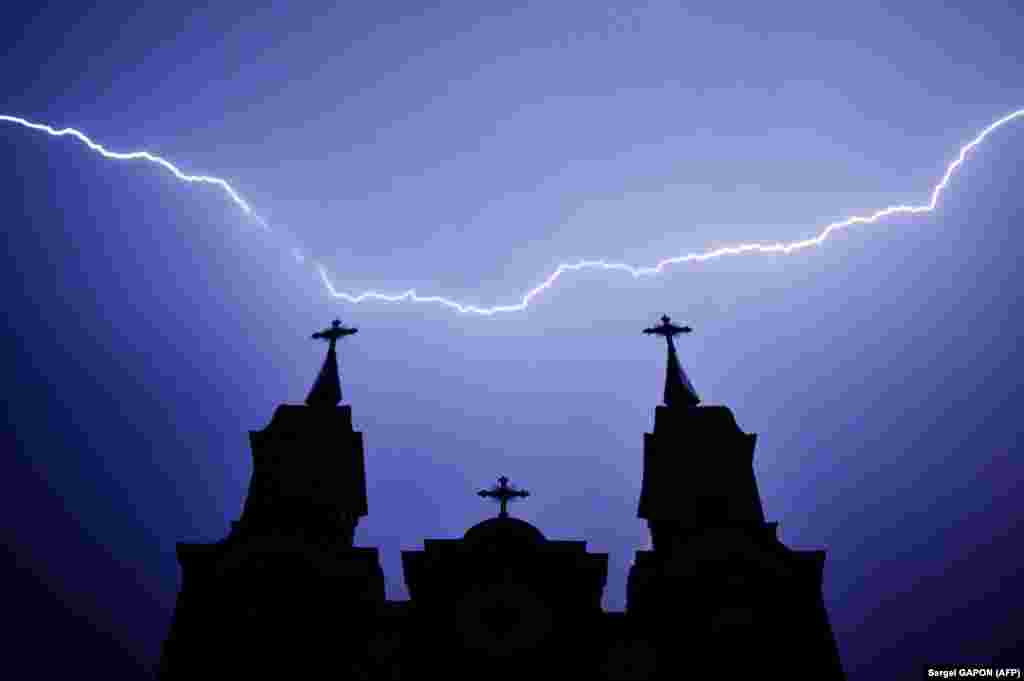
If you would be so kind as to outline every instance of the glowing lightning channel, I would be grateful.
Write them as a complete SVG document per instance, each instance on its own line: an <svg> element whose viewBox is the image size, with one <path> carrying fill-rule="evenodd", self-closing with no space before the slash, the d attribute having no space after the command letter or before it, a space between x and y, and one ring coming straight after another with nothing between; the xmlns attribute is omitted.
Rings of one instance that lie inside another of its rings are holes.
<svg viewBox="0 0 1024 681"><path fill-rule="evenodd" d="M71 136L85 144L88 148L106 158L116 160L144 160L158 165L169 171L178 179L190 183L200 183L214 185L223 190L235 204L256 221L260 226L269 231L269 226L264 219L254 212L249 203L224 179L212 176L187 174L168 160L146 151L114 152L99 144L77 129L71 128L56 129L48 125L32 122L23 118L0 114L0 121L12 123L56 137Z"/></svg>
<svg viewBox="0 0 1024 681"><path fill-rule="evenodd" d="M958 169L964 162L968 154L998 128L1018 118L1024 117L1024 108L996 120L961 148L957 158L949 164L939 183L933 187L928 203L921 205L896 205L887 207L865 216L854 216L826 225L818 235L812 238L786 243L746 243L698 253L691 253L662 260L653 266L637 267L622 263L612 263L602 260L581 261L561 264L539 285L527 292L517 304L495 306L486 308L462 304L440 296L419 296L414 289L393 296L372 291L354 295L336 290L330 281L324 266L318 265L321 280L332 296L355 304L370 299L391 302L408 301L420 303L437 303L461 312L489 316L504 312L523 311L541 293L550 288L565 272L589 269L616 270L630 273L635 278L660 273L669 265L693 261L701 262L729 255L738 255L746 253L789 253L822 244L835 231L857 224L871 224L891 215L928 213L936 208L939 198Z"/></svg>
<svg viewBox="0 0 1024 681"><path fill-rule="evenodd" d="M660 273L669 265L693 261L701 262L725 256L749 253L789 253L822 244L835 231L857 224L871 224L891 215L928 213L934 211L941 195L969 153L998 128L1024 115L1024 109L1019 109L993 122L959 150L958 156L947 167L940 181L932 189L928 203L919 205L893 205L864 216L854 216L826 225L816 237L785 243L747 243L701 252L691 253L662 260L653 266L637 267L622 263L611 263L604 260L589 260L561 264L539 285L527 292L517 304L483 307L462 304L440 296L421 296L413 289L400 294L385 294L374 291L352 294L336 290L322 265L317 265L320 278L331 296L356 304L368 300L396 302L436 303L460 312L489 316L499 313L525 310L538 295L551 287L566 272L593 269L624 271L636 278ZM9 115L0 115L0 121L13 123L57 137L72 136L105 158L117 160L145 160L163 167L184 182L212 184L219 187L247 214L268 231L269 226L225 179L211 176L186 174L168 160L146 151L112 152L74 128L58 129ZM298 251L293 251L297 260L302 263L305 257Z"/></svg>

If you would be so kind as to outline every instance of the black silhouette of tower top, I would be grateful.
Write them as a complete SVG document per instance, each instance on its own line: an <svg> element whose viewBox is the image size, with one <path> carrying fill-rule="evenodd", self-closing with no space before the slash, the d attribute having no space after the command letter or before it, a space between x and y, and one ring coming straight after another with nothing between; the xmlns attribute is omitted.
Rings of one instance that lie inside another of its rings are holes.
<svg viewBox="0 0 1024 681"><path fill-rule="evenodd" d="M353 429L351 405L340 405L341 395L335 347L337 339L357 333L357 329L344 327L339 320L334 320L330 328L313 334L311 338L327 340L329 345L326 359L304 405L282 404L277 407L268 426L261 431L249 431L253 458L253 474L242 515L234 531L263 532L278 528L337 537L347 546L352 546L352 535L359 519L367 514L365 471L362 435Z"/></svg>
<svg viewBox="0 0 1024 681"><path fill-rule="evenodd" d="M499 518L508 518L507 505L510 500L518 498L524 498L529 496L529 491L517 489L509 485L509 479L505 476L498 477L498 484L489 490L481 490L476 494L483 498L492 498L500 502L500 507Z"/></svg>
<svg viewBox="0 0 1024 681"><path fill-rule="evenodd" d="M373 623L385 600L384 578L376 548L354 546L354 532L368 512L363 434L353 429L352 406L339 403L341 397L335 352L337 339L356 333L336 320L330 328L312 336L329 342L327 358L305 404L278 404L266 428L249 431L253 470L240 516L224 539L213 543L179 542L176 548L183 579L169 635L165 642L159 670L159 679L298 678L312 678L330 665L364 658ZM335 634L338 612L352 618L342 637Z"/></svg>
<svg viewBox="0 0 1024 681"><path fill-rule="evenodd" d="M687 334L692 332L692 328L688 326L680 327L672 324L669 316L663 315L661 319L661 324L651 328L644 329L643 333L663 336L667 340L668 353L664 394L664 404L669 407L678 406L692 407L700 403L700 399L695 389L680 365L674 344L673 337L681 333Z"/></svg>
<svg viewBox="0 0 1024 681"><path fill-rule="evenodd" d="M808 679L844 679L844 675L823 599L824 550L791 550L778 539L778 522L767 522L754 472L754 456L758 434L741 430L732 411L724 405L702 405L678 363L672 337L692 330L663 316L660 324L644 332L666 337L668 345L668 370L663 404L655 408L653 432L644 434L642 481L637 515L647 521L651 537L651 549L638 551L627 580L627 614L651 632L659 673L641 678L668 678L676 675L680 641L684 641L701 654L685 660L685 671L700 678L721 678L721 662L729 660L729 678L747 676L749 671L785 667L798 657Z"/></svg>
<svg viewBox="0 0 1024 681"><path fill-rule="evenodd" d="M312 388L305 401L307 405L333 407L340 403L342 396L335 345L339 338L357 333L358 328L349 328L342 326L342 321L335 319L330 328L312 334L312 339L323 339L328 341L329 345L327 355L323 365Z"/></svg>

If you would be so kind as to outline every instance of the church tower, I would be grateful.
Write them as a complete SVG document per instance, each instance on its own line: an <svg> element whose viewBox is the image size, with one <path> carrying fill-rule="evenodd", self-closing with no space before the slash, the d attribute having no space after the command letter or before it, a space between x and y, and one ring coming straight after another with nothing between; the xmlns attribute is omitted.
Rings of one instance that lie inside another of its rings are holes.
<svg viewBox="0 0 1024 681"><path fill-rule="evenodd" d="M653 646L655 678L705 673L711 678L739 678L745 669L819 679L845 679L821 592L825 551L789 549L777 539L777 523L766 521L752 465L757 435L743 432L727 406L704 406L679 363L673 338L693 330L674 325L666 315L661 324L644 332L664 337L669 347L663 406L656 407L654 430L644 436L643 475L637 515L648 522L652 550L638 551L627 581L627 616Z"/></svg>
<svg viewBox="0 0 1024 681"><path fill-rule="evenodd" d="M384 602L384 580L376 548L353 547L353 536L358 520L368 514L362 433L353 430L351 406L338 404L342 399L335 345L338 339L356 333L336 320L331 327L312 336L329 342L327 356L305 405L280 404L266 429L249 432L254 467L243 511L226 538L214 543L177 543L177 554L182 573L181 586L169 634L165 642L159 668L160 679L251 678L269 673L289 678L315 678L326 669L345 673L346 661L360 656L370 632L351 625L375 619Z"/></svg>

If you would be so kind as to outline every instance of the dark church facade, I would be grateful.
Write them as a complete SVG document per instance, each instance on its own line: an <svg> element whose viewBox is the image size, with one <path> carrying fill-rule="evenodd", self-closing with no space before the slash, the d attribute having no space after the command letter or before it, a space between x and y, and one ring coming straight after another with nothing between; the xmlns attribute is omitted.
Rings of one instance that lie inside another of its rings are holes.
<svg viewBox="0 0 1024 681"><path fill-rule="evenodd" d="M377 548L353 546L354 528L368 512L362 433L353 430L351 406L343 405L334 344L357 331L336 323L313 337L329 341L327 358L304 405L279 405L266 429L249 432L254 468L241 516L224 539L213 543L177 543L182 585L157 672L160 679L355 679L482 678L637 679L845 678L823 598L824 550L791 550L777 539L777 523L766 521L752 465L757 435L742 432L727 406L704 406L679 363L673 337L691 330L663 317L662 323L644 332L664 337L669 347L663 405L656 406L653 432L643 435L643 479L637 509L651 533L651 550L638 551L628 576L626 611L609 613L601 608L609 555L588 552L585 541L551 539L531 524L507 515L507 501L528 494L502 477L493 488L478 493L501 502L499 514L468 529L460 539L425 539L423 549L401 552L409 601L388 601Z"/></svg>

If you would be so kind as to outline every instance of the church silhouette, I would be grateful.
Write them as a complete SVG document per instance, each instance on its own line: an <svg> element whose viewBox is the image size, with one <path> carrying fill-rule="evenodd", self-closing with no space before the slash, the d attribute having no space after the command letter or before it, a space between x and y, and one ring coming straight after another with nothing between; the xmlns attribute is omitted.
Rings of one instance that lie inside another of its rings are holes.
<svg viewBox="0 0 1024 681"><path fill-rule="evenodd" d="M254 467L242 514L225 538L215 543L177 543L182 584L157 671L159 679L243 679L266 675L279 679L546 678L583 679L742 679L756 676L818 680L845 678L821 591L825 550L792 550L778 540L776 522L766 522L752 464L757 435L742 432L727 406L704 406L679 363L673 338L692 329L674 325L668 317L643 332L664 337L669 346L663 404L656 407L653 433L645 433L638 516L648 522L652 550L638 550L628 576L626 611L605 612L600 605L607 574L608 554L587 552L585 541L549 539L533 525L508 515L507 502L529 495L502 476L494 487L477 492L500 503L500 514L471 527L459 539L426 539L422 550L401 551L408 601L387 601L377 548L353 546L356 523L368 513L362 432L353 431L351 407L343 404L335 350L337 339L358 332L337 322L312 337L328 341L327 357L304 405L279 404L267 428L249 433Z"/></svg>

